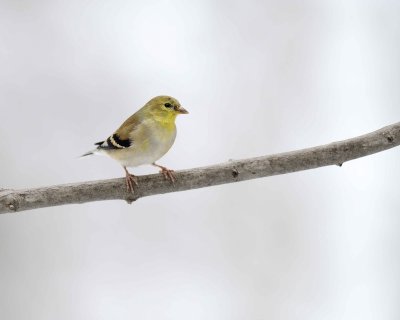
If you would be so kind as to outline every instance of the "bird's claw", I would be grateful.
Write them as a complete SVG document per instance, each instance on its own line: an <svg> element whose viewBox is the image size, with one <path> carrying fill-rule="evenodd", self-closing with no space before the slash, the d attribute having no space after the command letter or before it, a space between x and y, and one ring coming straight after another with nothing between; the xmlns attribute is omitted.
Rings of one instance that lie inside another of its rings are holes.
<svg viewBox="0 0 400 320"><path fill-rule="evenodd" d="M128 192L133 193L134 193L134 185L138 186L138 182L137 177L131 174L127 173L126 176L125 180L127 189Z"/></svg>
<svg viewBox="0 0 400 320"><path fill-rule="evenodd" d="M172 184L173 183L176 181L176 177L174 171L174 170L169 169L163 166L159 165L154 162L152 165L157 167L161 169L160 172L163 175L165 180L170 180Z"/></svg>
<svg viewBox="0 0 400 320"><path fill-rule="evenodd" d="M160 172L164 177L165 180L170 180L173 184L176 180L176 177L174 173L174 170L167 169L166 167L162 167L160 171Z"/></svg>

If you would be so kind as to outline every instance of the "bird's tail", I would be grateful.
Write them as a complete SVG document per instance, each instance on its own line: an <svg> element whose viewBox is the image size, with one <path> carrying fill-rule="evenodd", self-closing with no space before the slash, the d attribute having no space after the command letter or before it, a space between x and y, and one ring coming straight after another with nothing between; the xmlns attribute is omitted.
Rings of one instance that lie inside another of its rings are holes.
<svg viewBox="0 0 400 320"><path fill-rule="evenodd" d="M82 157L89 156L90 155L94 155L94 150L87 152L84 154L79 157Z"/></svg>

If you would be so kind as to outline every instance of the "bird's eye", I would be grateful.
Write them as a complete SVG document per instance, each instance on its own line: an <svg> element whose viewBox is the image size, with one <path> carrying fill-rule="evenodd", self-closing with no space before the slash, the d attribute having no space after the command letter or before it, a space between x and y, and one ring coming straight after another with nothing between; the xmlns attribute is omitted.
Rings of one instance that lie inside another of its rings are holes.
<svg viewBox="0 0 400 320"><path fill-rule="evenodd" d="M166 103L163 105L167 108L172 108L173 107L171 103Z"/></svg>

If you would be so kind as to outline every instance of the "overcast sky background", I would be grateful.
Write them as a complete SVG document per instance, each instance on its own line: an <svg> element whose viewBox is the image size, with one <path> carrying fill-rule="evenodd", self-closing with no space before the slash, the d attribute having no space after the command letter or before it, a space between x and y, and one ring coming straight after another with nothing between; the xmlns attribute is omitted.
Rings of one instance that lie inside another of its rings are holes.
<svg viewBox="0 0 400 320"><path fill-rule="evenodd" d="M76 158L91 148L93 143L106 138L124 120L152 97L163 93L177 97L190 114L177 118L178 136L174 146L160 163L176 170L324 144L372 131L400 120L400 2L396 0L298 1L234 1L124 0L108 1L0 0L0 149L0 187L23 188L124 176L120 165L105 157ZM399 147L345 164L341 167L331 167L222 186L144 198L129 206L120 200L50 208L0 216L0 311L2 319L230 319L318 319L399 319L400 247ZM155 173L154 167L133 168L135 174Z"/></svg>

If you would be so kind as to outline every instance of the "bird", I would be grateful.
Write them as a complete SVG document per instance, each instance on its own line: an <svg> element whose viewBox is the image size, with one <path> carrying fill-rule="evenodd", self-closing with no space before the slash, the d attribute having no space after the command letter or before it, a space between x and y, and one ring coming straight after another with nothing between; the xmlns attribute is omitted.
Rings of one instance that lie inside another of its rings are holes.
<svg viewBox="0 0 400 320"><path fill-rule="evenodd" d="M174 183L176 179L174 171L156 163L159 159L167 153L172 146L175 140L177 132L175 121L178 115L190 113L186 109L182 107L178 100L170 96L162 95L154 97L150 100L140 109L123 122L121 126L105 140L95 143L96 148L82 155L82 157L97 154L105 154L121 164L125 172L125 179L126 187L128 192L134 193L134 186L138 186L138 182L137 177L129 172L127 167L136 167L142 165L151 165L159 168L161 173L165 179Z"/></svg>

